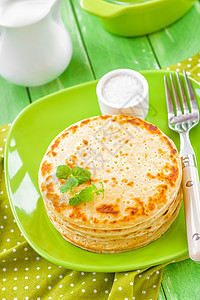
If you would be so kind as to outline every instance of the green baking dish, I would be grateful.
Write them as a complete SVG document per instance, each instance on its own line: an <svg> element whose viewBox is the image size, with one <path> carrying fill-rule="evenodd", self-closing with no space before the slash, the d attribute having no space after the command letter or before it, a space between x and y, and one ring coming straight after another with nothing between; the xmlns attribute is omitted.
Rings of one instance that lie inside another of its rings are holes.
<svg viewBox="0 0 200 300"><path fill-rule="evenodd" d="M81 7L86 11L100 18L101 22L107 30L115 34L128 37L133 36L138 36L148 34L159 30L169 25L174 22L181 17L191 8L195 1L196 0L139 0L135 1L121 0L116 1L114 0L81 0Z"/></svg>

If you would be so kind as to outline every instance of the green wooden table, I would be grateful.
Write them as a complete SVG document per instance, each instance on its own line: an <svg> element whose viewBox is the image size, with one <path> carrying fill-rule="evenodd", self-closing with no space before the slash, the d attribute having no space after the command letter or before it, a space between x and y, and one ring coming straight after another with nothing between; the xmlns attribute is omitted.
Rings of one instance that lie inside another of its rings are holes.
<svg viewBox="0 0 200 300"><path fill-rule="evenodd" d="M199 52L200 48L200 3L198 0L193 7L187 14L174 24L156 33L142 37L132 38L126 38L115 36L107 32L102 26L99 20L83 11L80 7L79 0L63 0L62 15L73 41L73 56L70 65L62 75L51 83L38 87L21 87L11 84L0 77L0 125L11 123L21 110L36 100L55 91L85 82L97 79L109 71L119 68L131 68L139 71L143 70L164 68L187 58ZM199 283L200 275L200 266L189 260L167 266L164 270L162 285L160 290L159 299L186 300L192 299L196 300L200 299L200 287Z"/></svg>

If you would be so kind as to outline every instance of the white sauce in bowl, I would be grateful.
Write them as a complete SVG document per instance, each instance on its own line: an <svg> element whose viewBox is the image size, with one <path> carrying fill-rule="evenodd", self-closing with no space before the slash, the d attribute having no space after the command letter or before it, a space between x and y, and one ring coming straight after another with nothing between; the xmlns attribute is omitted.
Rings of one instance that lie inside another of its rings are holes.
<svg viewBox="0 0 200 300"><path fill-rule="evenodd" d="M129 115L140 118L144 119L148 113L149 103L149 92L148 83L144 76L138 72L130 69L118 69L110 72L104 75L99 81L97 85L96 91L99 104L101 111L104 116L106 114L113 115L119 114L124 115Z"/></svg>
<svg viewBox="0 0 200 300"><path fill-rule="evenodd" d="M124 108L129 107L134 105L138 103L138 98L143 94L144 90L143 84L141 82L138 78L130 75L124 74L120 74L110 78L107 80L102 88L102 95L107 102L112 106L117 107L122 107Z"/></svg>

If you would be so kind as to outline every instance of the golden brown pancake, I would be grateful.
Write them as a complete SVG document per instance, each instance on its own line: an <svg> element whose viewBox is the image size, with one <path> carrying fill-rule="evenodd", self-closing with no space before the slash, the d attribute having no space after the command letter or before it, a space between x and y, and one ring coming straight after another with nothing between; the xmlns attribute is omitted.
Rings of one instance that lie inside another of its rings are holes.
<svg viewBox="0 0 200 300"><path fill-rule="evenodd" d="M39 173L39 186L47 212L54 226L72 243L91 251L102 252L120 252L140 247L157 238L166 231L174 219L175 211L177 216L182 198L182 194L180 189L182 174L181 163L178 152L173 142L155 126L138 118L118 115L119 116L98 116L81 121L67 128L56 137L49 146L41 162ZM73 195L69 192L62 194L59 188L66 180L56 178L56 170L58 166L65 164L72 167L79 166L89 170L91 174L91 180L73 189L77 193L93 182L99 189L103 181L105 192L104 199L101 195L95 195L92 201L80 203L74 206L69 206L69 200ZM127 235L130 242L118 247L118 242L113 242L113 238L122 242L122 238ZM105 249L102 248L105 243Z"/></svg>

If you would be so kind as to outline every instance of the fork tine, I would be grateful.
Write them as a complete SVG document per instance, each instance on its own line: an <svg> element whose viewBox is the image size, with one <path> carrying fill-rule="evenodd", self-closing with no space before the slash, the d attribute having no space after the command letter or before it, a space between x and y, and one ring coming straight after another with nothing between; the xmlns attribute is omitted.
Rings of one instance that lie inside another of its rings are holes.
<svg viewBox="0 0 200 300"><path fill-rule="evenodd" d="M186 81L187 88L190 99L191 107L191 111L192 113L196 112L197 113L199 111L198 108L194 94L192 87L188 78L185 70L183 70L185 79Z"/></svg>
<svg viewBox="0 0 200 300"><path fill-rule="evenodd" d="M180 91L182 97L183 109L185 114L190 112L189 111L189 110L186 98L181 82L180 77L178 72L176 72L177 79Z"/></svg>
<svg viewBox="0 0 200 300"><path fill-rule="evenodd" d="M176 108L177 116L180 116L182 113L179 100L176 90L173 78L171 73L169 74L170 76L170 78L173 91L174 95L175 102L176 104Z"/></svg>
<svg viewBox="0 0 200 300"><path fill-rule="evenodd" d="M168 115L168 119L172 117L174 117L174 113L172 100L171 97L169 88L166 75L164 75L165 90L167 103Z"/></svg>

